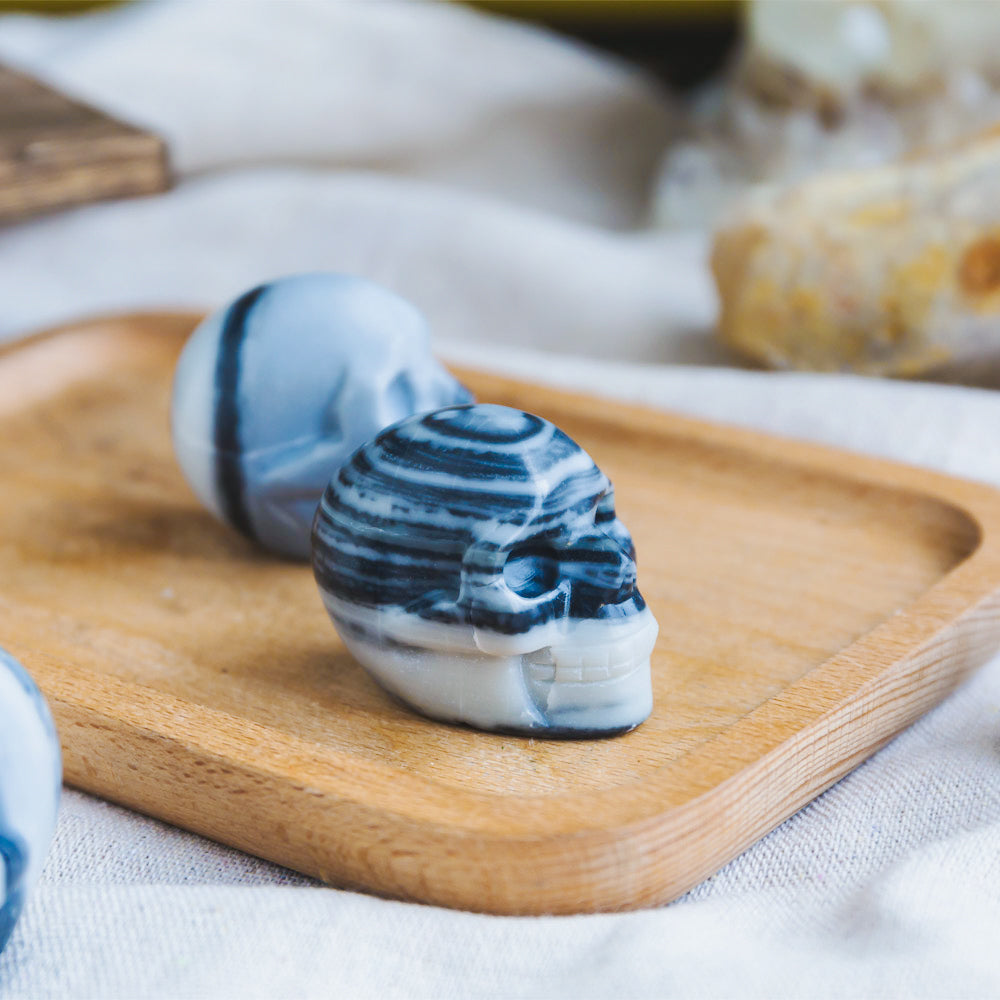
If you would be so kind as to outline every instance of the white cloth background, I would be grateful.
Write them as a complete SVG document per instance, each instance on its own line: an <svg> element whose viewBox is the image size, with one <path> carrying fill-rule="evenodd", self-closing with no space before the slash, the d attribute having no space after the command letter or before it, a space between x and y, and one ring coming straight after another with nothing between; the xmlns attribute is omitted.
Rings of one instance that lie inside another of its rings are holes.
<svg viewBox="0 0 1000 1000"><path fill-rule="evenodd" d="M0 336L11 337L86 313L141 307L215 305L256 281L299 269L339 268L381 280L422 306L447 356L591 391L885 455L1000 484L1000 396L982 390L835 377L754 373L727 367L709 335L715 309L702 234L671 235L642 229L653 174L672 121L666 98L633 72L551 36L447 6L402 2L186 2L171 0L58 23L23 17L0 20L0 56L168 136L180 183L163 197L83 208L0 231ZM497 918L392 902L333 889L76 792L67 792L47 869L0 964L0 997L836 997L1000 996L1000 660L994 660L951 698L844 780L677 904L632 914L536 919Z"/></svg>

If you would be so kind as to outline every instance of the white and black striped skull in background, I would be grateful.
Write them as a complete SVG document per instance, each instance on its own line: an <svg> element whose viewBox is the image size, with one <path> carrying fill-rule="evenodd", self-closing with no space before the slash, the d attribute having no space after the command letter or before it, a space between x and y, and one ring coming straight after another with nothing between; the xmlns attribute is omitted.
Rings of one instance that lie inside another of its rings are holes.
<svg viewBox="0 0 1000 1000"><path fill-rule="evenodd" d="M381 286L354 276L327 273L290 276L249 290L225 308L209 316L188 339L175 371L171 416L175 452L185 476L202 503L219 518L275 553L299 559L309 559L311 521L326 483L353 451L383 428L413 414L472 400L471 395L432 358L426 322L413 306Z"/></svg>

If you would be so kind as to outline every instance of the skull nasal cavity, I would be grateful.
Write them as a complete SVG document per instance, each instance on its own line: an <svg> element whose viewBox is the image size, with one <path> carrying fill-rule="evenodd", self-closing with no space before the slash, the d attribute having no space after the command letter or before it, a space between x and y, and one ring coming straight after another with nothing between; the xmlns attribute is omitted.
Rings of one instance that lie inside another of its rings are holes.
<svg viewBox="0 0 1000 1000"><path fill-rule="evenodd" d="M505 582L508 588L522 597L536 597L549 592L556 588L559 580L559 564L555 553L547 547L534 545L524 545L512 550L505 563L503 573Z"/></svg>

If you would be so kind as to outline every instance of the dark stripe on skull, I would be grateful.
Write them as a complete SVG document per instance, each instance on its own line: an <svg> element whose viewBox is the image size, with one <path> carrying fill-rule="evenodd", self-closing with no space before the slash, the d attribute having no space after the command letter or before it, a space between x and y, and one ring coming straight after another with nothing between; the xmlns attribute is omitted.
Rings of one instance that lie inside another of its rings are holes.
<svg viewBox="0 0 1000 1000"><path fill-rule="evenodd" d="M503 445L520 444L539 434L544 430L546 422L534 415L521 412L517 426L497 428L480 419L475 404L453 407L426 415L423 419L422 424L443 437L486 444Z"/></svg>
<svg viewBox="0 0 1000 1000"><path fill-rule="evenodd" d="M216 488L227 520L245 535L254 538L255 533L246 504L244 474L241 455L239 390L242 349L246 334L246 326L249 313L265 291L265 286L259 286L247 292L234 302L226 314L221 331L215 373L216 404L215 409L214 440L216 456Z"/></svg>
<svg viewBox="0 0 1000 1000"><path fill-rule="evenodd" d="M23 843L11 837L0 834L0 859L4 872L4 888L5 898L0 901L0 950L2 950L11 933L23 907L24 897L23 881L27 866L27 851Z"/></svg>

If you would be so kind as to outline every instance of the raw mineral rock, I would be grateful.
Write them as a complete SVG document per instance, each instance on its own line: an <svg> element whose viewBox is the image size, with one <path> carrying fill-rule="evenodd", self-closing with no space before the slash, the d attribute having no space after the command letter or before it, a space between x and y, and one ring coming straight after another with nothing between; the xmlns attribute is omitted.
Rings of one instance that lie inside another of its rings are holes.
<svg viewBox="0 0 1000 1000"><path fill-rule="evenodd" d="M950 149L873 169L829 172L785 189L760 189L716 235L711 260L721 300L720 334L725 342L743 354L771 367L851 371L876 374L917 375L940 368L990 362L1000 354L1000 127Z"/></svg>
<svg viewBox="0 0 1000 1000"><path fill-rule="evenodd" d="M834 115L860 95L875 93L896 101L925 96L945 86L956 72L995 77L1000 70L1000 52L996 43L996 28L1000 7L996 0L831 0L810 3L785 0L754 0L746 6L746 48L744 62L749 81L764 97L792 105L810 103Z"/></svg>
<svg viewBox="0 0 1000 1000"><path fill-rule="evenodd" d="M795 183L823 170L870 168L922 150L963 142L1000 120L1000 47L996 43L996 25L1000 24L1000 0L823 0L751 0L743 6L746 21L743 46L729 73L699 90L686 104L685 136L668 147L656 186L653 211L659 224L674 227L716 225L755 183Z"/></svg>

